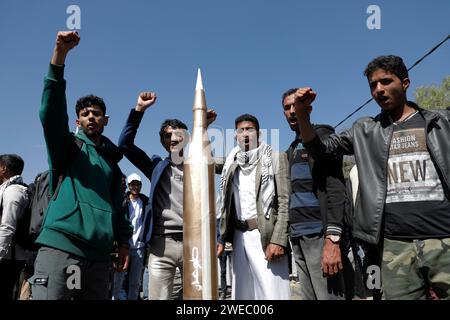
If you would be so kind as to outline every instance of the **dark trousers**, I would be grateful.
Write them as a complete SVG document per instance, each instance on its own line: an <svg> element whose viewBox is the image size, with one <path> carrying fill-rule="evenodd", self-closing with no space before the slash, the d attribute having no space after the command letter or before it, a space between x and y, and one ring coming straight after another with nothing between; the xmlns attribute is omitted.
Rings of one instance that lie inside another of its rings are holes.
<svg viewBox="0 0 450 320"><path fill-rule="evenodd" d="M224 250L222 255L219 257L220 267L220 274L221 284L220 288L221 292L226 292L227 288L227 281L226 277L227 267L227 261L231 253L231 251L226 251Z"/></svg>
<svg viewBox="0 0 450 320"><path fill-rule="evenodd" d="M344 300L344 282L343 273L339 272L336 276L328 278L324 277L321 267L321 261L323 246L323 234L314 234L291 238L293 252L300 284L300 295L303 300Z"/></svg>
<svg viewBox="0 0 450 320"><path fill-rule="evenodd" d="M40 247L35 264L35 275L29 279L33 300L108 300L109 279L110 269L113 266L111 260L101 261L91 261L57 249L48 247Z"/></svg>
<svg viewBox="0 0 450 320"><path fill-rule="evenodd" d="M12 300L16 298L13 296L15 287L18 282L21 272L23 269L26 261L20 261L4 259L0 261L0 300L4 301L5 300Z"/></svg>

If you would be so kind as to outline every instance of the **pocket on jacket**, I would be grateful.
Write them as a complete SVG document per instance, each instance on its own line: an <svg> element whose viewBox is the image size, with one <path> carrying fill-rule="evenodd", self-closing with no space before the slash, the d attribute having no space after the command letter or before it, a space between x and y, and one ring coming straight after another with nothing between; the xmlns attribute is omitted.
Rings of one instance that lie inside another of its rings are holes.
<svg viewBox="0 0 450 320"><path fill-rule="evenodd" d="M45 215L45 219L42 224L52 229L60 229L65 230L65 225L67 224L67 220L70 220L71 216L73 216L75 212L79 211L79 207L77 202L74 203L72 207L61 208L62 206L53 202L52 201L47 210L47 214Z"/></svg>
<svg viewBox="0 0 450 320"><path fill-rule="evenodd" d="M103 209L95 207L88 203L83 202L79 202L79 206L82 214L79 215L81 220L79 225L81 226L79 235L82 237L85 237L94 243L96 247L100 247L109 248L112 244L114 237L112 211Z"/></svg>
<svg viewBox="0 0 450 320"><path fill-rule="evenodd" d="M70 212L59 217L49 227L68 234L84 242L89 242L90 245L103 251L107 252L111 251L114 234L112 220L112 211L97 208L88 203L77 201L76 207Z"/></svg>

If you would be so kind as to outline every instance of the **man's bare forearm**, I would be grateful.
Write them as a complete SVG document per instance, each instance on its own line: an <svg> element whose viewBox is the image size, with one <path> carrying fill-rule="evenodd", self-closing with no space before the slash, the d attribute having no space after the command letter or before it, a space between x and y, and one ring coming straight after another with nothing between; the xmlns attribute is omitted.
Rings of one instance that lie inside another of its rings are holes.
<svg viewBox="0 0 450 320"><path fill-rule="evenodd" d="M62 51L55 47L51 60L51 64L59 66L61 66L65 64L66 57L67 55L67 51Z"/></svg>

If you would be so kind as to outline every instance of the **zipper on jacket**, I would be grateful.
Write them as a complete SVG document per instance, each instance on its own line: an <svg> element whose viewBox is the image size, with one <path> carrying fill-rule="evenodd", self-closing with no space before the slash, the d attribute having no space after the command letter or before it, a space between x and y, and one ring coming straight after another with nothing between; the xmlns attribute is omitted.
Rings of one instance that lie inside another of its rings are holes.
<svg viewBox="0 0 450 320"><path fill-rule="evenodd" d="M380 213L380 218L381 220L379 224L380 224L380 228L377 233L377 235L376 242L379 243L382 230L383 226L384 214L385 203L387 195L387 183L389 172L389 168L388 164L389 160L390 146L392 142L392 138L394 130L393 126L394 124L393 123L388 127L390 131L388 134L389 139L388 140L385 145L387 150L384 152L387 156L386 155L385 167L384 165L385 174L383 175L385 179L383 182L384 191L383 195L381 212Z"/></svg>

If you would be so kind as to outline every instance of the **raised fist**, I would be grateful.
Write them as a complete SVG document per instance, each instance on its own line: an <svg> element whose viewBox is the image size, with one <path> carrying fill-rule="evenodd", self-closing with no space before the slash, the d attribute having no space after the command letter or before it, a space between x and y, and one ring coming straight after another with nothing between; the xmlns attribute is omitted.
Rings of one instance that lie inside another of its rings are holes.
<svg viewBox="0 0 450 320"><path fill-rule="evenodd" d="M296 111L297 114L301 114L303 112L307 112L307 113L311 112L312 108L311 105L312 103L315 99L317 95L311 88L307 87L305 88L301 88L297 90L294 94L295 98L295 103L294 103Z"/></svg>
<svg viewBox="0 0 450 320"><path fill-rule="evenodd" d="M77 32L73 31L61 31L57 33L56 42L51 61L51 64L56 65L64 65L66 58L68 52L73 48L79 44L80 38Z"/></svg>
<svg viewBox="0 0 450 320"><path fill-rule="evenodd" d="M139 96L137 102L137 104L135 108L136 111L143 112L152 105L154 104L157 98L156 94L153 92L141 92Z"/></svg>
<svg viewBox="0 0 450 320"><path fill-rule="evenodd" d="M217 116L217 114L214 109L208 109L207 112L207 127L216 120Z"/></svg>
<svg viewBox="0 0 450 320"><path fill-rule="evenodd" d="M73 48L78 45L79 41L80 41L80 37L77 32L73 31L61 31L57 33L56 44L56 50L66 53Z"/></svg>

